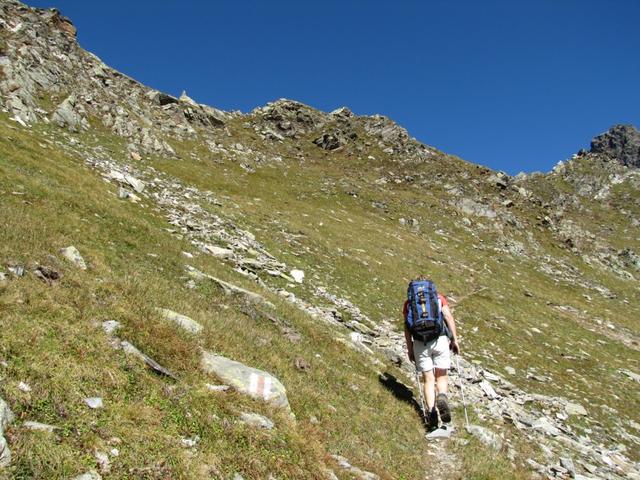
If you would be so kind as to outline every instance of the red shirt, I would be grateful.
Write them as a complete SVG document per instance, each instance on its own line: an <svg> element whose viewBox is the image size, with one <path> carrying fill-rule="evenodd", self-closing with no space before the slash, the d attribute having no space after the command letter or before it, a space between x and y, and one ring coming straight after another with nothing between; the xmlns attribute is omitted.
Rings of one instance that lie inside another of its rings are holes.
<svg viewBox="0 0 640 480"><path fill-rule="evenodd" d="M440 303L440 307L441 309L448 305L448 303L445 296L438 294L439 299ZM406 318L408 311L408 305L409 301L405 300L403 307L403 318L407 319Z"/></svg>

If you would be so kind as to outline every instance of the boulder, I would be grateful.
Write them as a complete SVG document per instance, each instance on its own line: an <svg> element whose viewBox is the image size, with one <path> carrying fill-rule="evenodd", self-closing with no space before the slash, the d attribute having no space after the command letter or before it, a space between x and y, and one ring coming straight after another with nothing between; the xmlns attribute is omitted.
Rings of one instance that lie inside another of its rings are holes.
<svg viewBox="0 0 640 480"><path fill-rule="evenodd" d="M312 142L325 150L334 150L344 145L344 141L339 135L332 133L325 133L318 137Z"/></svg>
<svg viewBox="0 0 640 480"><path fill-rule="evenodd" d="M60 250L60 252L64 258L75 264L80 269L84 270L88 269L84 259L80 254L76 247L70 246Z"/></svg>
<svg viewBox="0 0 640 480"><path fill-rule="evenodd" d="M203 329L202 325L191 318L168 309L160 308L155 308L161 315L165 319L175 323L185 330L191 333L196 334L200 333Z"/></svg>
<svg viewBox="0 0 640 480"><path fill-rule="evenodd" d="M201 359L201 367L206 373L213 374L220 378L223 382L232 386L239 392L247 395L255 399L264 401L276 407L282 408L291 412L285 388L279 380L271 374L261 370L245 365L241 363L207 351L203 351Z"/></svg>
<svg viewBox="0 0 640 480"><path fill-rule="evenodd" d="M207 245L203 248L209 253L215 257L224 259L228 259L233 257L234 251L230 249L225 248L212 245Z"/></svg>
<svg viewBox="0 0 640 480"><path fill-rule="evenodd" d="M78 110L78 104L75 95L71 95L59 105L52 117L52 121L61 127L65 127L70 131L77 132L83 129L87 129L89 125L87 121Z"/></svg>

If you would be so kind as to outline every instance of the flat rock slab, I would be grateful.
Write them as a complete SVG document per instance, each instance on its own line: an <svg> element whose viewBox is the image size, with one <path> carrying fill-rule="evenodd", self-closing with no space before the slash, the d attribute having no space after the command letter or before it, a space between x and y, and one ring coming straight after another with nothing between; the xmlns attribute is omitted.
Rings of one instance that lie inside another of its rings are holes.
<svg viewBox="0 0 640 480"><path fill-rule="evenodd" d="M191 333L196 334L200 333L204 327L201 324L190 318L186 316L173 311L168 309L160 308L155 309L160 313L162 317L166 319L175 323L185 330Z"/></svg>
<svg viewBox="0 0 640 480"><path fill-rule="evenodd" d="M215 375L225 383L230 385L238 391L255 399L259 399L279 408L283 408L290 412L290 408L285 388L277 378L267 372L247 366L239 362L203 350L201 360L201 368L207 373Z"/></svg>
<svg viewBox="0 0 640 480"><path fill-rule="evenodd" d="M443 427L438 428L431 432L425 435L425 437L430 440L441 439L447 439L451 437L454 431L452 427L443 426Z"/></svg>

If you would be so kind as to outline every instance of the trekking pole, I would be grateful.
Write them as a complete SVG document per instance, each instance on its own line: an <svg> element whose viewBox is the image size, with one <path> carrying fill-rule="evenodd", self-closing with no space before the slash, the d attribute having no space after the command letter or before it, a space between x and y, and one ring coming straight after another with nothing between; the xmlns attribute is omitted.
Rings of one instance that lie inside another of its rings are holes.
<svg viewBox="0 0 640 480"><path fill-rule="evenodd" d="M466 404L463 385L459 360L459 355L456 355L457 368L458 376L459 383L462 397L464 411L466 426L467 430L469 427L469 421L468 417Z"/></svg>
<svg viewBox="0 0 640 480"><path fill-rule="evenodd" d="M418 371L417 365L416 364L415 373L416 381L418 388L420 401L420 405L422 413L422 417L425 424L426 425L427 423L425 406L424 401L424 396L422 386L420 380L420 374Z"/></svg>

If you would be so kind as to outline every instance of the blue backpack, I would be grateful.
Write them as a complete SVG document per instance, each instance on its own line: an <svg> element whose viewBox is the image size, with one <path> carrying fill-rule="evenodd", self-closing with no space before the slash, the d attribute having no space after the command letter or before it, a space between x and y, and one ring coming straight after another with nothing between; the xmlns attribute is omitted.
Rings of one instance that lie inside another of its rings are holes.
<svg viewBox="0 0 640 480"><path fill-rule="evenodd" d="M446 333L438 296L435 284L429 280L414 280L409 283L407 294L408 300L408 306L406 319L406 324L414 339L422 340L425 343L435 339Z"/></svg>

